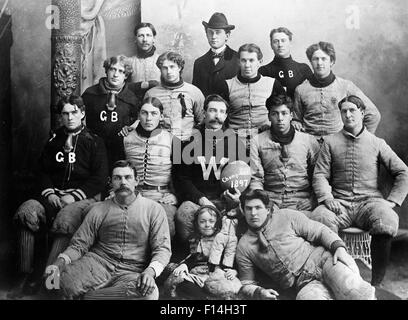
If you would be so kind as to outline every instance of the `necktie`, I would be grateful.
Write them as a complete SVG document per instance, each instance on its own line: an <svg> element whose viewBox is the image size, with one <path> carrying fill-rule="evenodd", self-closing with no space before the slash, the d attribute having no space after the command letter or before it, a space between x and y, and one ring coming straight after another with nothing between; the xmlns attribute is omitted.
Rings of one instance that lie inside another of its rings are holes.
<svg viewBox="0 0 408 320"><path fill-rule="evenodd" d="M268 241L262 231L270 219L271 218L271 214L268 214L268 216L260 227L256 229L249 227L250 230L254 232L257 236L258 238L258 242L259 248L261 252L267 252L268 248Z"/></svg>
<svg viewBox="0 0 408 320"><path fill-rule="evenodd" d="M64 151L67 153L71 152L73 148L72 141L73 133L69 133L66 141L64 145Z"/></svg>
<svg viewBox="0 0 408 320"><path fill-rule="evenodd" d="M116 94L112 91L109 92L108 102L106 106L107 106L108 110L113 111L116 107L116 103L115 98Z"/></svg>
<svg viewBox="0 0 408 320"><path fill-rule="evenodd" d="M187 108L185 100L185 95L182 93L181 92L178 96L179 100L180 98L180 103L182 107L182 117L183 119L186 115Z"/></svg>

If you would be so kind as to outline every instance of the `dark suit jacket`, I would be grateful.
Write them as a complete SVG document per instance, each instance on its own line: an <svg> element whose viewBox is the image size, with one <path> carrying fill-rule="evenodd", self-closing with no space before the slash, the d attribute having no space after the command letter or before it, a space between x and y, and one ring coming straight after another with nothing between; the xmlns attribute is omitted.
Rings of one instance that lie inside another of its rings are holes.
<svg viewBox="0 0 408 320"><path fill-rule="evenodd" d="M211 94L216 93L215 84L234 77L236 76L239 70L239 60L238 53L227 46L224 56L215 66L211 55L211 50L199 58L195 60L194 64L192 84L198 87L203 92L204 96Z"/></svg>

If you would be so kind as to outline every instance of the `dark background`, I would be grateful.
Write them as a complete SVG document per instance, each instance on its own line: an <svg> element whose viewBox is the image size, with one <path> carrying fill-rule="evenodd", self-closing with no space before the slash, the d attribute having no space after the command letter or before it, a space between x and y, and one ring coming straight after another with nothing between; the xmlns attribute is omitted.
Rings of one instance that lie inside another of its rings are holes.
<svg viewBox="0 0 408 320"><path fill-rule="evenodd" d="M0 267L14 267L8 263L14 260L16 237L16 230L12 222L14 212L20 204L38 192L35 188L35 171L37 160L44 145L49 137L50 125L51 81L51 30L47 29L45 22L47 18L46 7L51 4L51 0L15 0L7 5L10 15L3 14L0 21L0 33L9 21L11 21L0 39L0 186ZM133 16L105 20L107 47L107 57L122 53L130 56L135 54L135 48L133 30L136 24L140 19L140 11ZM5 1L0 0L0 10Z"/></svg>

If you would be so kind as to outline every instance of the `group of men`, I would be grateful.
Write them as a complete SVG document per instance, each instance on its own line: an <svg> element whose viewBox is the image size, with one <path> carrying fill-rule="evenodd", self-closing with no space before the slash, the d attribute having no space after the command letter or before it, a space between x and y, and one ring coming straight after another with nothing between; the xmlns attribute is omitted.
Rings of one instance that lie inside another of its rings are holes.
<svg viewBox="0 0 408 320"><path fill-rule="evenodd" d="M185 243L192 233L194 213L202 206L214 206L221 210L239 206L247 224L247 230L238 243L236 259L243 294L250 298L277 299L277 290L258 286L255 269L260 269L283 288L296 287L298 299L373 299L373 286L379 286L384 276L390 253L391 239L398 231L398 216L392 208L401 205L408 192L408 168L383 140L373 135L380 121L379 111L367 96L350 81L336 76L331 72L336 59L334 46L326 41L311 45L305 51L314 72L305 64L294 61L291 56L292 33L284 27L271 30L270 39L275 56L272 62L261 67L263 55L259 46L248 42L235 51L226 44L235 26L229 24L224 14L215 12L208 22L202 21L211 50L195 61L192 84L183 81L184 58L178 53L168 51L158 56L154 45L156 30L151 23L140 23L135 29L137 51L135 57L115 56L104 61L106 75L81 95L62 98L58 105L63 125L47 143L40 159L41 173L40 196L21 204L15 216L20 226L19 249L19 270L23 276L13 296L34 290L44 266L35 267L36 235L50 232L53 241L46 265L48 274L58 275L64 297L92 299L158 299L156 280L170 260L174 242ZM373 264L371 285L363 280L337 232L352 225L370 231ZM252 178L248 189L238 202L239 193L224 192L220 183L221 170L236 159L251 165ZM394 184L385 200L377 182L380 163L394 176Z"/></svg>

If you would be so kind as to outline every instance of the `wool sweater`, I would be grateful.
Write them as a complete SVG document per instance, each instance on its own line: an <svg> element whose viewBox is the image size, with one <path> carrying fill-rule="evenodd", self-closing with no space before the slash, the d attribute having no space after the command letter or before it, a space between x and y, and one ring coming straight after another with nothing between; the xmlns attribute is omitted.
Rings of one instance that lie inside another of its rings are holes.
<svg viewBox="0 0 408 320"><path fill-rule="evenodd" d="M140 106L140 102L136 95L130 90L128 84L126 84L116 97L116 107L114 111L109 110L106 106L109 97L109 93L103 84L103 77L99 82L99 83L86 89L82 96L86 109L86 123L88 128L103 139L107 149L109 165L113 163L114 156L111 150L113 150L116 136L124 126L130 125L137 119Z"/></svg>
<svg viewBox="0 0 408 320"><path fill-rule="evenodd" d="M64 146L68 136L64 127L60 127L46 145L40 158L40 185L41 195L45 198L56 191L56 189L65 191L73 196L77 201L93 197L103 190L107 181L108 171L106 150L102 139L89 131L85 126L79 134L73 136L72 141L73 148L71 152L64 152Z"/></svg>
<svg viewBox="0 0 408 320"><path fill-rule="evenodd" d="M253 189L262 189L278 193L301 191L312 192L311 184L314 165L319 151L319 144L313 136L302 132L296 131L292 142L284 146L288 155L287 159L282 159L282 147L279 143L272 140L271 130L267 130L254 137L254 141L251 145L251 166L252 176L250 186Z"/></svg>
<svg viewBox="0 0 408 320"><path fill-rule="evenodd" d="M106 141L117 134L124 126L132 124L137 119L139 110L140 104L135 94L129 90L127 83L116 97L116 109L112 111L108 110L106 106L109 97L109 93L103 84L104 77L99 82L99 83L86 89L82 96L86 109L86 119L87 127Z"/></svg>
<svg viewBox="0 0 408 320"><path fill-rule="evenodd" d="M204 97L201 91L195 86L184 81L181 85L174 87L168 87L163 84L159 86L150 89L146 92L145 97L154 97L159 99L163 105L164 110L163 111L163 127L169 131L175 136L183 141L190 138L194 126L202 122L204 115L203 107L204 101ZM184 117L182 117L182 99L186 106L186 113Z"/></svg>
<svg viewBox="0 0 408 320"><path fill-rule="evenodd" d="M332 83L324 87L314 87L309 80L306 80L295 89L294 104L294 118L302 122L307 133L318 136L324 136L336 133L342 129L343 125L340 113L338 106L338 102L345 97L349 95L355 95L362 99L366 107L364 119L364 124L370 132L374 133L380 121L381 116L377 108L371 100L351 81L336 77Z"/></svg>
<svg viewBox="0 0 408 320"><path fill-rule="evenodd" d="M159 56L156 52L152 56L144 58L136 56L131 57L132 61L133 72L131 76L131 82L155 81L160 82L160 74L161 76L160 70L157 66L156 63Z"/></svg>
<svg viewBox="0 0 408 320"><path fill-rule="evenodd" d="M355 136L344 130L334 135L327 137L322 147L318 158L316 162L313 180L313 187L319 203L335 198L352 201L359 201L371 198L382 198L378 183L379 173L379 167L382 163L394 179L394 183L388 196L387 200L394 202L398 205L402 204L408 192L408 168L405 163L401 160L384 140L376 136L364 129L359 135Z"/></svg>
<svg viewBox="0 0 408 320"><path fill-rule="evenodd" d="M151 137L146 137L140 134L135 130L131 131L127 137L118 138L118 145L120 149L118 153L121 158L131 160L135 163L140 186L146 184L150 186L168 186L171 182L172 160L172 153L173 135L166 130L159 128L152 132Z"/></svg>
<svg viewBox="0 0 408 320"><path fill-rule="evenodd" d="M227 163L238 160L249 162L249 158L246 153L246 147L232 129L223 129L215 132L205 129L204 124L199 130L195 131L189 141L183 142L181 148L181 152L176 154L180 157L174 159L173 164L174 168L173 175L173 181L178 197L182 201L191 201L197 204L201 197L206 197L210 199L218 199L223 191L220 181L220 175L222 170Z"/></svg>
<svg viewBox="0 0 408 320"><path fill-rule="evenodd" d="M285 93L285 91L281 84L275 79L268 77L264 77L258 74L255 78L247 79L238 74L236 77L225 81L218 87L219 92L230 104L230 108L228 116L229 125L233 130L259 128L265 125L270 125L270 122L268 118L268 99L274 95Z"/></svg>
<svg viewBox="0 0 408 320"><path fill-rule="evenodd" d="M278 79L281 84L286 88L287 95L293 99L295 90L296 87L302 83L307 79L312 76L312 72L310 68L307 64L294 61L291 56L287 58L282 58L275 56L273 60L268 64L263 66L259 69L259 73L264 76L266 76Z"/></svg>
<svg viewBox="0 0 408 320"><path fill-rule="evenodd" d="M283 289L292 287L301 273L306 273L310 275L317 275L317 268L320 262L321 254L313 254L322 252L321 247L330 252L334 253L338 247L345 247L345 245L338 235L322 224L307 218L305 215L297 211L289 209L281 209L278 211L274 211L269 221L262 227L260 231L266 239L268 248L266 252L261 252L257 233L249 229L240 239L237 247L236 260L238 267L241 282L244 285L242 289L249 296L253 296L256 289L256 269L259 268Z"/></svg>
<svg viewBox="0 0 408 320"><path fill-rule="evenodd" d="M114 198L95 204L86 216L82 224L73 237L68 248L63 252L73 261L78 260L88 251L93 253L110 264L112 269L127 270L141 273L149 266L161 272L168 263L171 256L171 250L169 229L165 212L162 206L155 201L145 198L138 194L135 200L129 206L119 205Z"/></svg>

